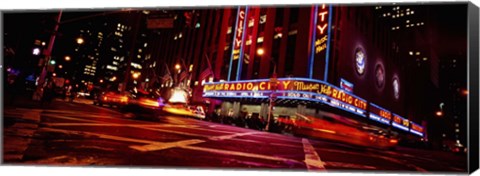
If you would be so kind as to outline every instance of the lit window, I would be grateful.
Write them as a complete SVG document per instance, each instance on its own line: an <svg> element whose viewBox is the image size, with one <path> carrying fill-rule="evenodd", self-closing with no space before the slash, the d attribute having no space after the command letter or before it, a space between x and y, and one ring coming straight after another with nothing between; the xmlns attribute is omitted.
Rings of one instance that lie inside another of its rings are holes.
<svg viewBox="0 0 480 176"><path fill-rule="evenodd" d="M424 56L423 61L427 61L428 59L429 58L425 57Z"/></svg>
<svg viewBox="0 0 480 176"><path fill-rule="evenodd" d="M461 131L458 129L456 129L455 132L459 133Z"/></svg>
<svg viewBox="0 0 480 176"><path fill-rule="evenodd" d="M142 49L138 49L138 52L141 53L142 51Z"/></svg>
<svg viewBox="0 0 480 176"><path fill-rule="evenodd" d="M141 55L137 55L137 58L141 58Z"/></svg>
<svg viewBox="0 0 480 176"><path fill-rule="evenodd" d="M227 34L230 34L232 31L232 27L228 27L227 32Z"/></svg>
<svg viewBox="0 0 480 176"><path fill-rule="evenodd" d="M250 39L246 41L245 44L245 45L249 46L247 45L251 45L252 41L251 39Z"/></svg>
<svg viewBox="0 0 480 176"><path fill-rule="evenodd" d="M266 22L267 18L267 16L265 15L261 15L263 16L260 16L259 24L262 24Z"/></svg>
<svg viewBox="0 0 480 176"><path fill-rule="evenodd" d="M406 15L410 15L410 12L406 12Z"/></svg>
<svg viewBox="0 0 480 176"><path fill-rule="evenodd" d="M257 43L262 43L264 38L265 37L260 37L257 39Z"/></svg>
<svg viewBox="0 0 480 176"><path fill-rule="evenodd" d="M410 11L409 7L408 9L407 7L406 11Z"/></svg>
<svg viewBox="0 0 480 176"><path fill-rule="evenodd" d="M181 38L182 38L182 33L180 33L178 37Z"/></svg>
<svg viewBox="0 0 480 176"><path fill-rule="evenodd" d="M176 37L175 35L174 40L177 40L177 36Z"/></svg>
<svg viewBox="0 0 480 176"><path fill-rule="evenodd" d="M420 55L420 51L419 53L417 50L416 55Z"/></svg>
<svg viewBox="0 0 480 176"><path fill-rule="evenodd" d="M407 20L406 19L406 23L409 23L411 21Z"/></svg>
<svg viewBox="0 0 480 176"><path fill-rule="evenodd" d="M413 9L411 12L412 16L414 13Z"/></svg>
<svg viewBox="0 0 480 176"><path fill-rule="evenodd" d="M413 51L409 51L409 55L413 55Z"/></svg>
<svg viewBox="0 0 480 176"><path fill-rule="evenodd" d="M249 20L248 27L252 27L254 24L254 19L250 19L252 20Z"/></svg>
<svg viewBox="0 0 480 176"><path fill-rule="evenodd" d="M424 25L424 23L422 22L419 24Z"/></svg>
<svg viewBox="0 0 480 176"><path fill-rule="evenodd" d="M288 35L294 35L298 33L298 30L291 30L293 31L289 31Z"/></svg>
<svg viewBox="0 0 480 176"><path fill-rule="evenodd" d="M147 47L147 43L144 43L144 47Z"/></svg>
<svg viewBox="0 0 480 176"><path fill-rule="evenodd" d="M386 14L383 14L383 17L386 17Z"/></svg>

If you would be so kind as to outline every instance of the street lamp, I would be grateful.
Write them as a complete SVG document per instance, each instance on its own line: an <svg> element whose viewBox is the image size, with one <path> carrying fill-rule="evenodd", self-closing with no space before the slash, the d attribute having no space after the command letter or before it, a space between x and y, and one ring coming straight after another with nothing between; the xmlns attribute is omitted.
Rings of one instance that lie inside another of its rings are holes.
<svg viewBox="0 0 480 176"><path fill-rule="evenodd" d="M442 111L438 111L437 110L436 115L439 117L443 116L443 112Z"/></svg>
<svg viewBox="0 0 480 176"><path fill-rule="evenodd" d="M64 67L62 65L58 65L58 68L61 69Z"/></svg>
<svg viewBox="0 0 480 176"><path fill-rule="evenodd" d="M180 70L181 68L180 64L176 64L175 67L175 69Z"/></svg>
<svg viewBox="0 0 480 176"><path fill-rule="evenodd" d="M33 51L33 55L39 55L40 53L40 49L38 48L34 48Z"/></svg>
<svg viewBox="0 0 480 176"><path fill-rule="evenodd" d="M69 56L65 56L65 61L70 61L71 59L71 57Z"/></svg>
<svg viewBox="0 0 480 176"><path fill-rule="evenodd" d="M76 39L77 44L83 44L84 42L83 38L80 37Z"/></svg>

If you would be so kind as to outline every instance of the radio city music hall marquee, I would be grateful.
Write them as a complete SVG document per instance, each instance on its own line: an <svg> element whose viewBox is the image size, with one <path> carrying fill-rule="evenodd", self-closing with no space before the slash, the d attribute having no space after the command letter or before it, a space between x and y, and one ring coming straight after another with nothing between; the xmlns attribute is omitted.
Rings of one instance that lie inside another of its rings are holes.
<svg viewBox="0 0 480 176"><path fill-rule="evenodd" d="M317 80L305 78L278 78L276 83L268 79L222 82L204 83L203 97L208 98L268 98L273 94L279 99L289 99L304 100L314 102L320 102L342 110L344 110L370 119L386 125L392 126L399 129L410 132L419 136L423 136L424 131L423 127L414 123L409 120L391 112L373 103L369 103L365 100L337 87L325 82Z"/></svg>

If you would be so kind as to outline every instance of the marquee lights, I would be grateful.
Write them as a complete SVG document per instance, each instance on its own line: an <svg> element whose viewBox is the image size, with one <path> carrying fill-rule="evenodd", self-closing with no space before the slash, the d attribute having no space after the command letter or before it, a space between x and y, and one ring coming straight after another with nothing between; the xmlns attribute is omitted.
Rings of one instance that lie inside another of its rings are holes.
<svg viewBox="0 0 480 176"><path fill-rule="evenodd" d="M317 80L305 78L278 78L277 87L275 93L269 79L233 81L210 82L204 84L203 96L214 98L243 98L268 99L273 92L278 99L285 99L318 102L364 117L368 117L370 119L386 125L391 125L396 128L422 137L424 133L424 128L416 124L373 103L369 103L367 109L367 101L351 93L325 82Z"/></svg>
<svg viewBox="0 0 480 176"><path fill-rule="evenodd" d="M369 110L369 118L384 124L390 125L390 122L392 118L392 114L391 112L372 103L370 103Z"/></svg>

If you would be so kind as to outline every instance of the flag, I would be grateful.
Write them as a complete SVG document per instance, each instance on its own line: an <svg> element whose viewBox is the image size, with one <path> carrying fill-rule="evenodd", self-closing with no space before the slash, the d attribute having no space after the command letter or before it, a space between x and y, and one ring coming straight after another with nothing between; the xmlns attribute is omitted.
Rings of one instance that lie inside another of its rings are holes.
<svg viewBox="0 0 480 176"><path fill-rule="evenodd" d="M207 80L208 76L213 75L213 71L209 68L206 68L204 71L203 70L199 76L199 80Z"/></svg>
<svg viewBox="0 0 480 176"><path fill-rule="evenodd" d="M186 78L189 76L187 72L188 71L184 71L180 73L179 78L179 82L181 82Z"/></svg>
<svg viewBox="0 0 480 176"><path fill-rule="evenodd" d="M207 80L208 76L212 75L213 77L214 73L211 66L210 61L207 54L205 54L205 58L207 62L206 61L207 65L207 68L203 71L200 73L199 78L200 82L202 80Z"/></svg>
<svg viewBox="0 0 480 176"><path fill-rule="evenodd" d="M166 72L162 78L162 81L165 82L169 80L173 80L173 79L170 72L167 64L165 63L164 63L166 68L165 71Z"/></svg>

